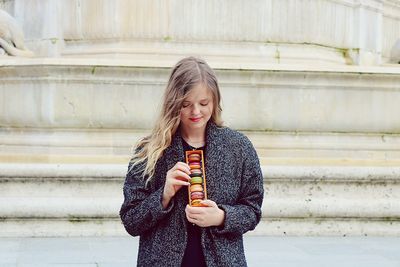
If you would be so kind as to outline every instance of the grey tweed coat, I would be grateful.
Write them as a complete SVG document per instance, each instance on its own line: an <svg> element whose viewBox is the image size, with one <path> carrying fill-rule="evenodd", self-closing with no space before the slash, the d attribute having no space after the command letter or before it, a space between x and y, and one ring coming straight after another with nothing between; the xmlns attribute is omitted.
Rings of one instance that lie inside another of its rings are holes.
<svg viewBox="0 0 400 267"><path fill-rule="evenodd" d="M222 226L201 228L201 244L207 266L247 266L244 251L242 234L255 228L261 217L261 207L263 199L263 180L258 157L253 146L247 137L240 133L225 127L218 127L210 121L206 128L206 145L205 166L208 198L216 202L220 208L225 211L225 221ZM186 219L184 208L188 202L186 187L182 187L173 198L167 208L163 209L161 201L167 171L179 161L184 161L184 156L181 137L179 129L174 136L171 144L157 162L154 176L151 182L145 188L145 182L134 170L127 173L123 190L124 194L124 200L120 212L120 216L127 232L133 236L140 236L137 266L180 266L182 261L186 246L187 240L186 224L190 223Z"/></svg>

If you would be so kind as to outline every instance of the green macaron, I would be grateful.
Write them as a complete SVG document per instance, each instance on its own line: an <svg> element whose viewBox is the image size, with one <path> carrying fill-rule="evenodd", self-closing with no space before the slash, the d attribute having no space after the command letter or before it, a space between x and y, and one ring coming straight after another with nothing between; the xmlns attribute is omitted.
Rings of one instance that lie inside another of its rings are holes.
<svg viewBox="0 0 400 267"><path fill-rule="evenodd" d="M202 177L193 177L190 182L192 184L202 184L202 179L203 181Z"/></svg>

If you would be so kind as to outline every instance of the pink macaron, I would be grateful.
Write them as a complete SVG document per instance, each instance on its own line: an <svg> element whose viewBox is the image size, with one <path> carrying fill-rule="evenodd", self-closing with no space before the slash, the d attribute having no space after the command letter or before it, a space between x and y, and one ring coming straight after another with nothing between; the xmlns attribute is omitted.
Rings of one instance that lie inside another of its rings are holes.
<svg viewBox="0 0 400 267"><path fill-rule="evenodd" d="M204 197L204 193L202 192L192 192L191 195L191 200L199 199L203 199Z"/></svg>
<svg viewBox="0 0 400 267"><path fill-rule="evenodd" d="M197 162L201 161L201 156L198 154L193 154L195 153L191 154L188 156L188 161L191 162Z"/></svg>

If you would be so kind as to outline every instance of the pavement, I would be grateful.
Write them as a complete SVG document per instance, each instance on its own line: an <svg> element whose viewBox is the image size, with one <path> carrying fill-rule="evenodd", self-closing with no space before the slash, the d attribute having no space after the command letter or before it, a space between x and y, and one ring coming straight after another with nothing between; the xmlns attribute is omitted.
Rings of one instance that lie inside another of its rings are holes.
<svg viewBox="0 0 400 267"><path fill-rule="evenodd" d="M400 267L400 237L289 237L245 236L244 240L247 262L250 267L311 267L315 266L322 267ZM138 243L138 238L128 237L85 237L41 238L0 238L0 267L7 267L16 266L43 267L53 266L58 267L70 266L81 267L115 267L136 266L136 262Z"/></svg>

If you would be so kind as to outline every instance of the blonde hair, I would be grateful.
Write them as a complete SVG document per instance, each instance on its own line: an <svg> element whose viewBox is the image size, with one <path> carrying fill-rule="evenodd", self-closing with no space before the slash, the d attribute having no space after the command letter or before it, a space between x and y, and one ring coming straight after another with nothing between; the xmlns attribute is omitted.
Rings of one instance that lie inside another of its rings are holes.
<svg viewBox="0 0 400 267"><path fill-rule="evenodd" d="M222 110L220 105L221 99L220 92L216 76L214 72L203 59L192 57L188 57L179 61L172 70L163 98L161 112L150 135L139 141L135 148L131 161L132 164L129 170L130 171L136 166L140 166L138 172L142 173L143 179L146 179L146 185L152 178L155 172L155 167L157 162L167 147L171 145L172 139L178 128L180 123L180 114L183 101L193 87L199 84L206 86L212 93L214 106L210 120L218 126L222 126L221 114Z"/></svg>

